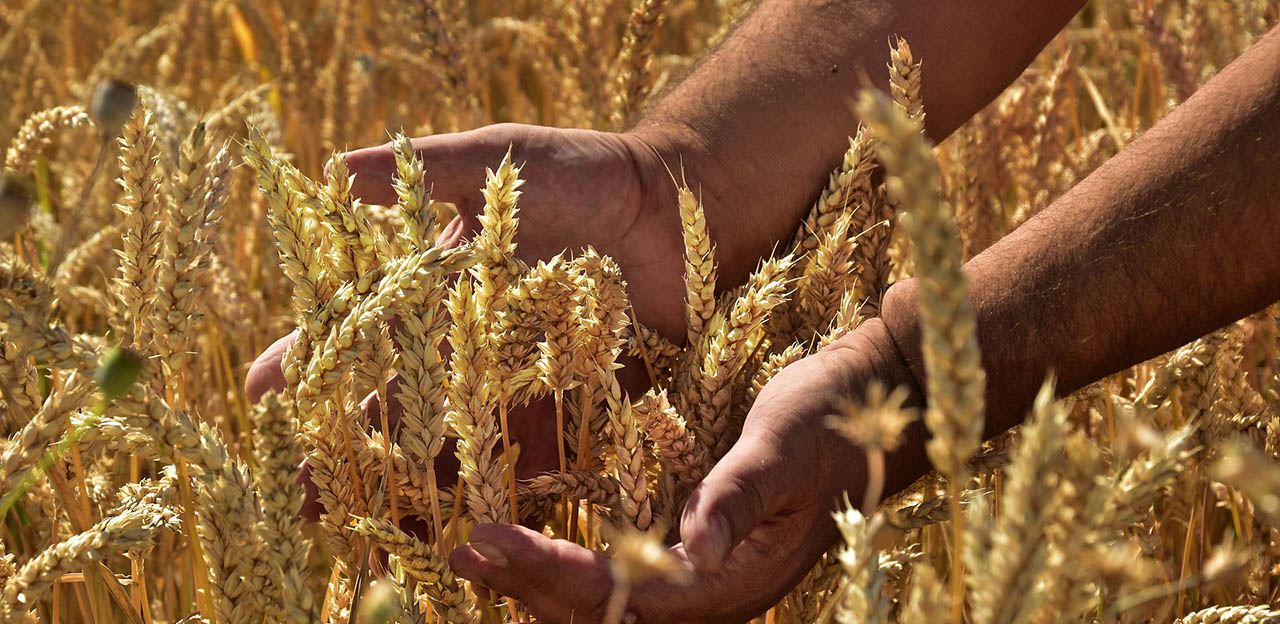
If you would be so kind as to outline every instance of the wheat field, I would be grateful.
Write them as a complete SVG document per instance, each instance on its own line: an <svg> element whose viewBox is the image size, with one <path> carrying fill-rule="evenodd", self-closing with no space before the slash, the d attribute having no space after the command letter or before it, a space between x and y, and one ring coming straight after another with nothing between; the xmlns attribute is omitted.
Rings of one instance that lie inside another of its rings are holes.
<svg viewBox="0 0 1280 624"><path fill-rule="evenodd" d="M613 130L623 127L730 32L749 0L436 1L240 0L6 0L0 7L0 343L0 620L7 622L517 622L530 617L523 606L456 578L446 556L480 522L528 522L612 557L616 593L601 619L620 623L628 587L651 577L681 575L660 545L695 485L730 448L755 397L774 374L874 317L888 285L910 275L934 285L944 303L965 300L958 265L1025 221L1137 137L1276 24L1280 3L1261 0L1093 0L997 100L935 148L921 133L929 66L904 40L889 41L891 93L858 100L863 125L798 231L741 284L718 283L714 242L696 190L680 187L688 336L678 344L635 322L622 269L591 248L533 260L518 253L522 167L518 152L488 165L478 235L455 249L435 246L456 208L432 197L431 178L407 138L509 122ZM907 423L921 417L934 435L929 456L937 469L904 492L871 492L836 515L843 539L760 622L1280 622L1280 318L1274 306L1056 401L1048 384L1022 427L983 443L981 403L959 400L982 380L968 308L958 303L925 318L925 332L960 348L927 351L928 365L955 378L957 396L929 396L955 408L918 414L885 388L830 419L833 429L882 459ZM547 398L556 405L559 471L517 479L507 411ZM392 139L396 148L395 203L382 207L355 201L342 152ZM284 389L252 403L243 382L254 357L291 330L298 338L283 356ZM654 388L634 395L620 382L619 361L641 360ZM436 460L456 454L458 480L437 481ZM397 424L386 421L389 395L404 408ZM304 458L314 501L297 479ZM322 508L317 521L303 520L303 506ZM361 409L372 390L381 409Z"/></svg>

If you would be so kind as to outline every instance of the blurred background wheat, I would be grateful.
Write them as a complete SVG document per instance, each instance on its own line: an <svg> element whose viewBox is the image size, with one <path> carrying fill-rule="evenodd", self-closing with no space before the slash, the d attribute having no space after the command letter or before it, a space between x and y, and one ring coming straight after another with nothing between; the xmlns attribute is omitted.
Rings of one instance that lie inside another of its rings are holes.
<svg viewBox="0 0 1280 624"><path fill-rule="evenodd" d="M412 137L506 121L617 130L723 37L750 2L733 0L398 1L377 4L327 0L10 1L0 4L0 145L8 145L0 191L0 619L27 622L500 621L521 616L521 606L482 598L453 576L441 553L465 541L469 526L541 516L548 533L614 554L619 591L652 575L673 575L652 530L671 526L689 490L732 443L744 414L767 379L872 316L891 281L915 275L940 285L941 301L963 301L954 266L919 266L923 246L966 260L1020 224L1128 144L1280 19L1277 2L1260 0L1093 0L1007 91L934 151L918 134L928 62L893 41L892 102L864 98L866 124L786 251L718 296L706 222L693 192L683 189L690 342L679 347L631 322L622 274L609 258L587 251L528 266L515 257L521 162L494 162L485 188L484 230L473 242L451 251L433 246L452 209L430 199L429 175L399 138L396 206L355 203L341 159L332 153L383 142L402 132ZM1055 402L1047 392L1038 400L1028 425L976 448L982 405L924 417L945 446L929 453L938 471L877 508L875 496L837 516L845 539L762 622L947 622L955 604L970 622L1134 621L1275 622L1280 597L1280 380L1274 307ZM555 396L563 424L562 470L530 481L515 481L505 411L538 396ZM833 428L874 452L889 451L906 419L899 394L875 392L833 420ZM273 340L297 327L284 369L288 386L251 406L242 388L247 364ZM387 434L356 407L396 371L405 419ZM621 354L641 356L658 386L640 398L622 392L612 369ZM304 525L297 462L306 457L326 512L319 523ZM458 483L436 483L432 464L447 440L456 439L463 470ZM965 351L934 353L932 363L966 384L982 377ZM963 332L963 306L925 321L937 332ZM877 159L889 170L886 184L872 184Z"/></svg>

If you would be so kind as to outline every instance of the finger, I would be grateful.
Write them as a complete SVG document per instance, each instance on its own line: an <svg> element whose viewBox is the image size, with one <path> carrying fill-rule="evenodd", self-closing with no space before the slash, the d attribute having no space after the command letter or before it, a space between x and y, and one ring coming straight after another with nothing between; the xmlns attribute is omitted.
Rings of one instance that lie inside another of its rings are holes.
<svg viewBox="0 0 1280 624"><path fill-rule="evenodd" d="M435 243L438 248L450 249L458 246L478 233L482 227L477 216L472 211L467 211L458 215L443 228Z"/></svg>
<svg viewBox="0 0 1280 624"><path fill-rule="evenodd" d="M297 332L294 331L276 341L260 354L252 364L246 376L244 388L245 393L250 402L257 403L264 394L271 391L279 392L283 390L285 385L282 363L285 353L297 338Z"/></svg>
<svg viewBox="0 0 1280 624"><path fill-rule="evenodd" d="M737 546L719 572L709 573L695 570L691 582L678 583L671 579L658 579L638 585L632 593L627 609L643 623L726 622L747 622L760 615L780 600L807 574L835 537L830 514L813 506L796 511L772 516ZM692 566L683 543L668 550L681 563Z"/></svg>
<svg viewBox="0 0 1280 624"><path fill-rule="evenodd" d="M789 456L783 443L767 428L746 428L741 438L692 493L683 510L680 529L682 542L691 562L702 572L715 572L720 570L733 548L770 516L784 509L794 499L796 487L806 480L806 467L812 458Z"/></svg>
<svg viewBox="0 0 1280 624"><path fill-rule="evenodd" d="M506 152L510 141L499 138L491 128L411 139L412 146L423 163L428 183L432 186L434 199L459 204L474 202L485 182L485 168L497 166ZM366 203L389 205L395 203L396 197L392 185L396 168L392 142L377 146L356 150L345 154L349 170L356 176L351 193Z"/></svg>
<svg viewBox="0 0 1280 624"><path fill-rule="evenodd" d="M301 464L295 482L303 487L304 493L304 500L299 514L303 519L313 522L318 521L325 509L319 498L319 491L311 476L311 469L305 460Z"/></svg>
<svg viewBox="0 0 1280 624"><path fill-rule="evenodd" d="M834 538L835 530L830 515L821 508L813 507L773 517L738 546L728 564L719 573L696 572L688 583L662 577L634 586L626 609L644 624L720 621L745 622L762 613L788 592L812 567ZM565 541L554 540L534 531L508 525L477 525L468 544L454 550L449 562L455 573L473 582L473 587L486 587L522 602L540 622L586 624L599 621L613 589L609 561L599 554ZM682 565L690 565L682 544L668 550Z"/></svg>
<svg viewBox="0 0 1280 624"><path fill-rule="evenodd" d="M450 558L450 565L456 574L499 593L520 600L540 621L586 623L599 621L613 585L608 560L602 555L563 540L555 540L523 527L501 524L481 524L473 529L469 543L454 550Z"/></svg>

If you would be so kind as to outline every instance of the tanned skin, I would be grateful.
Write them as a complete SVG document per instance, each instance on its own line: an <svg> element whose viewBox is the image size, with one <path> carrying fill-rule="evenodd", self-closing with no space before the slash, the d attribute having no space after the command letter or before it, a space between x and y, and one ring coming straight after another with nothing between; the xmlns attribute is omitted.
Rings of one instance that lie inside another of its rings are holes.
<svg viewBox="0 0 1280 624"><path fill-rule="evenodd" d="M849 105L867 75L882 90L890 36L903 35L923 62L926 132L940 141L1005 88L1084 3L1080 0L764 0L733 35L631 130L618 134L506 124L414 141L440 199L458 202L463 214L442 241L452 244L474 230L484 166L494 166L511 144L517 161L527 161L518 244L528 260L591 244L621 264L640 320L674 339L683 335L682 246L669 169L680 168L703 195L726 287L734 285L794 231L857 126ZM1280 298L1280 130L1280 33L1274 30L1147 133L1049 207L965 265L988 379L987 436L1019 423L1047 372L1054 371L1062 394L1182 344ZM858 395L871 380L908 387L923 402L915 282L908 279L889 288L880 318L869 321L828 348L787 368L766 386L748 415L741 438L698 488L685 507L675 554L696 568L694 584L678 587L659 581L636 588L629 609L643 622L741 622L761 613L787 592L837 538L831 515L844 491L858 501L864 489L864 459L859 450L824 431L823 421L840 399ZM480 525L450 559L457 574L522 602L541 622L597 622L611 588L607 559L573 544L513 525ZM554 439L544 405L513 416L514 437L523 445L521 475L554 468ZM390 202L393 157L387 145L349 153L357 194L369 202ZM903 488L927 470L920 425L888 460L888 491ZM245 385L253 396L282 384L279 366L281 341L256 362Z"/></svg>

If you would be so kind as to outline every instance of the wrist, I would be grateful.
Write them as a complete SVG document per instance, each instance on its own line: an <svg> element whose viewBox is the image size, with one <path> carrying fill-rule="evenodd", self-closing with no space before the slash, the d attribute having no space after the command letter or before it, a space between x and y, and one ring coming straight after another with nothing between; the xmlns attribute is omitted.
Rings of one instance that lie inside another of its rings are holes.
<svg viewBox="0 0 1280 624"><path fill-rule="evenodd" d="M923 409L925 401L925 393L902 352L898 347L885 320L878 316L867 320L854 331L834 342L817 355L842 359L843 363L837 368L850 372L843 394L847 396L865 396L866 384L873 381L883 384L886 389L905 388L909 393L903 407L910 409ZM899 446L884 457L886 471L882 499L907 487L928 470L929 463L924 453L924 442L927 438L927 431L921 419L916 419L903 430ZM865 484L861 463L866 461L863 451L849 444L838 444L845 458L844 475L834 478L839 490L847 490L855 500L860 500Z"/></svg>
<svg viewBox="0 0 1280 624"><path fill-rule="evenodd" d="M696 192L717 191L720 187L718 168L711 164L712 156L708 145L694 129L679 122L656 121L646 119L618 136L630 153L637 177L644 190L646 209L676 215L677 186L687 185Z"/></svg>
<svg viewBox="0 0 1280 624"><path fill-rule="evenodd" d="M918 397L920 407L925 404L926 395L924 389L924 366L920 348L921 340L918 318L917 289L917 281L913 278L894 283L886 291L882 299L879 319L888 347L892 348L898 359L902 370L908 379L904 384L911 390L913 399Z"/></svg>
<svg viewBox="0 0 1280 624"><path fill-rule="evenodd" d="M922 384L904 353L899 347L885 318L875 317L864 321L856 330L833 342L823 351L834 355L853 358L871 374L871 379L877 379L890 390L897 387L907 388L909 393L908 406L923 406L925 397Z"/></svg>
<svg viewBox="0 0 1280 624"><path fill-rule="evenodd" d="M854 331L830 345L827 350L843 350L862 358L870 373L890 390L899 387L906 388L909 393L903 407L921 410L925 408L927 398L919 355L919 338L916 333L914 279L897 283L887 291L882 303L881 316L868 319ZM925 442L929 436L922 418L917 418L903 430L900 446L885 456L886 477L882 500L907 488L929 470L930 463L925 453Z"/></svg>
<svg viewBox="0 0 1280 624"><path fill-rule="evenodd" d="M676 188L686 185L698 198L706 215L711 238L716 247L716 260L721 278L719 289L726 289L741 284L773 246L753 244L757 224L745 218L744 209L752 205L749 177L735 174L720 151L714 149L703 133L690 123L665 117L647 118L620 136L631 151L637 168L637 174L645 191L645 206L660 222L669 224L679 232L679 217Z"/></svg>

